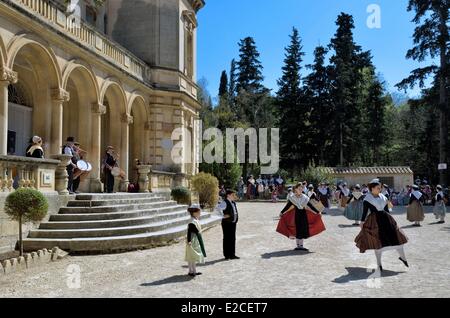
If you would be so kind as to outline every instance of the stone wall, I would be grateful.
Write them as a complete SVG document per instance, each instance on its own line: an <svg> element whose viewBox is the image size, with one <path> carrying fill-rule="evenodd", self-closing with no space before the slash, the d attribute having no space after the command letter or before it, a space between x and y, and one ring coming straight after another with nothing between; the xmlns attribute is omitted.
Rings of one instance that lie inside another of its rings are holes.
<svg viewBox="0 0 450 318"><path fill-rule="evenodd" d="M0 253L8 252L9 251L14 250L18 237L18 223L10 220L4 212L4 206L7 195L0 192ZM46 197L49 203L49 211L47 216L44 221L48 221L50 215L57 214L60 208L66 206L69 200L73 200L75 198L72 196L62 196L55 194L45 194ZM23 228L23 238L27 237L29 230L37 228L37 225L30 224L26 224Z"/></svg>

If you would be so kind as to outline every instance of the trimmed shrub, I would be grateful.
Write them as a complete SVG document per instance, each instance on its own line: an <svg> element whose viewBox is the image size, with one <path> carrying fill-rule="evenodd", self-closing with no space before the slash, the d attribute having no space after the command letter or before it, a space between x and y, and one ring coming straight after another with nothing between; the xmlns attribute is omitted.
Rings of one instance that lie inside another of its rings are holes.
<svg viewBox="0 0 450 318"><path fill-rule="evenodd" d="M301 182L306 180L309 184L313 184L316 188L321 182L328 183L333 183L333 179L332 176L325 172L325 170L321 167L316 167L312 165L310 165L307 169L303 171L298 181Z"/></svg>
<svg viewBox="0 0 450 318"><path fill-rule="evenodd" d="M199 202L202 208L206 207L212 209L217 205L219 196L218 192L219 190L219 183L217 178L210 174L204 173L200 173L192 178L192 186L194 190L198 193L199 198Z"/></svg>
<svg viewBox="0 0 450 318"><path fill-rule="evenodd" d="M171 197L172 195L173 200L177 201L178 204L182 204L189 205L191 204L191 194L190 190L185 187L179 186L174 188L173 188L171 192Z"/></svg>
<svg viewBox="0 0 450 318"><path fill-rule="evenodd" d="M22 224L29 222L40 222L45 218L48 212L48 204L47 200L43 194L37 190L26 188L22 188L8 195L5 204L5 213L13 220L19 222L19 237L20 255L23 256L22 228Z"/></svg>

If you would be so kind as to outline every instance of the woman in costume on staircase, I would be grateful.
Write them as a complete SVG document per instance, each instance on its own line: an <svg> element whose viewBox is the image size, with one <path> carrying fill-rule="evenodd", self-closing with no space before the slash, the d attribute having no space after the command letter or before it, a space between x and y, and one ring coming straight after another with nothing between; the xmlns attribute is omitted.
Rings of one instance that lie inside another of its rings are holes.
<svg viewBox="0 0 450 318"><path fill-rule="evenodd" d="M361 188L360 185L356 185L353 189L353 191L350 195L349 199L347 203L348 204L345 210L344 215L347 219L354 221L354 226L359 226L363 213L363 204L365 197L365 195L361 192Z"/></svg>
<svg viewBox="0 0 450 318"><path fill-rule="evenodd" d="M368 250L374 250L376 255L378 270L383 271L382 262L382 253L389 250L397 250L400 256L399 259L406 267L409 267L405 254L403 245L408 242L406 235L400 230L394 218L390 215L388 207L388 200L381 192L381 182L377 179L373 179L369 185L369 191L364 200L363 206L364 208L361 220L361 233L356 237L355 242L361 253L364 253Z"/></svg>
<svg viewBox="0 0 450 318"><path fill-rule="evenodd" d="M410 196L410 199L409 204L407 210L407 220L411 222L414 222L413 226L419 227L421 226L420 222L424 222L425 216L423 208L424 198L423 194L420 190L420 188L418 185L414 185L413 190Z"/></svg>
<svg viewBox="0 0 450 318"><path fill-rule="evenodd" d="M293 193L290 194L288 198L288 202L285 208L280 212L280 220L277 228L277 232L291 239L296 239L297 246L294 250L298 251L309 251L304 246L304 240L323 232L325 228L319 211L309 202L310 200L308 196L302 193L303 189L303 185L300 183L293 188Z"/></svg>
<svg viewBox="0 0 450 318"><path fill-rule="evenodd" d="M445 222L445 218L447 211L446 206L445 197L443 193L443 187L439 185L436 187L437 193L435 197L435 203L433 212L434 212L435 217L439 220L437 224L444 224Z"/></svg>
<svg viewBox="0 0 450 318"><path fill-rule="evenodd" d="M201 211L200 206L196 205L192 205L188 210L191 216L190 224L188 224L187 239L185 257L185 261L188 262L189 271L188 275L193 277L203 274L196 271L196 263L203 264L206 257L205 249L201 232L202 232L200 221Z"/></svg>

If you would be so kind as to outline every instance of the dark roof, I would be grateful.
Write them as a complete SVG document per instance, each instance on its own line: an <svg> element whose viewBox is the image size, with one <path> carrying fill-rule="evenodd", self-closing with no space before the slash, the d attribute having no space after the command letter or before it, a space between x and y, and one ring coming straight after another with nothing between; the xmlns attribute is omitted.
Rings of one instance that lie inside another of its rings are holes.
<svg viewBox="0 0 450 318"><path fill-rule="evenodd" d="M332 174L360 174L364 175L371 174L369 175L386 174L413 174L412 168L408 167L323 167L325 173Z"/></svg>

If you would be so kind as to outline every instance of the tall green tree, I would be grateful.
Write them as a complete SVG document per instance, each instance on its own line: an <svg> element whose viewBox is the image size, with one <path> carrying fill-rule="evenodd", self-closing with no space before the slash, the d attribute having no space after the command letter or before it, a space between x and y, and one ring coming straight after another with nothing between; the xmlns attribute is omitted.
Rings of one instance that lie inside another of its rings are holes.
<svg viewBox="0 0 450 318"><path fill-rule="evenodd" d="M318 46L314 52L314 63L306 66L311 72L304 80L306 99L311 108L309 133L312 145L316 146L313 152L312 157L315 165L331 165L336 163L332 163L327 160L331 141L330 137L332 132L330 124L334 116L332 105L331 96L330 66L326 65L326 58L328 51L324 46Z"/></svg>
<svg viewBox="0 0 450 318"><path fill-rule="evenodd" d="M345 13L341 13L336 20L337 30L331 41L330 48L334 53L330 60L332 68L331 74L332 96L333 106L335 114L333 122L330 124L333 130L333 138L330 158L341 165L355 163L360 147L360 140L359 136L362 122L361 93L362 70L366 67L370 67L370 52L362 52L361 47L355 43L353 35L354 23L353 17Z"/></svg>
<svg viewBox="0 0 450 318"><path fill-rule="evenodd" d="M282 76L278 81L277 103L279 115L280 135L280 144L281 166L293 170L297 169L299 171L307 166L311 151L307 151L306 129L305 125L308 119L309 111L305 102L302 87L302 79L301 72L304 53L302 50L301 38L297 29L293 28L292 34L290 36L290 44L285 50L284 66L282 68Z"/></svg>
<svg viewBox="0 0 450 318"><path fill-rule="evenodd" d="M227 72L224 70L221 75L220 81L219 92L219 98L224 98L222 97L228 98L228 79Z"/></svg>
<svg viewBox="0 0 450 318"><path fill-rule="evenodd" d="M414 11L415 15L413 21L417 26L413 35L414 47L408 51L406 57L421 62L425 61L429 57L439 59L438 65L433 64L413 70L410 76L397 85L400 88L414 87L418 83L421 87L425 87L425 80L430 76L434 76L438 84L439 90L439 99L438 103L439 115L439 136L439 155L441 163L447 163L448 157L448 103L449 67L450 50L449 41L450 37L449 32L449 22L450 0L409 0L408 11ZM440 183L446 184L448 173L441 171L440 176Z"/></svg>
<svg viewBox="0 0 450 318"><path fill-rule="evenodd" d="M262 82L264 78L262 74L263 67L259 59L260 55L255 42L252 37L246 37L239 42L240 59L237 63L237 67L238 71L236 88L238 93L243 90L253 93L258 93L264 90Z"/></svg>

